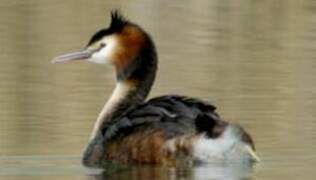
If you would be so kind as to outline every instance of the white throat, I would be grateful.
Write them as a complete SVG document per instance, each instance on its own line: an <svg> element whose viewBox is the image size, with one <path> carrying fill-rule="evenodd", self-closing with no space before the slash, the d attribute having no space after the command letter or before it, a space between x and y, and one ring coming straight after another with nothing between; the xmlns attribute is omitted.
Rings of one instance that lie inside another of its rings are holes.
<svg viewBox="0 0 316 180"><path fill-rule="evenodd" d="M136 88L125 82L118 82L111 96L107 102L104 106L99 115L94 125L94 126L90 139L91 140L96 137L97 133L101 127L103 123L109 119L111 115L117 107L122 100L126 97L131 90Z"/></svg>

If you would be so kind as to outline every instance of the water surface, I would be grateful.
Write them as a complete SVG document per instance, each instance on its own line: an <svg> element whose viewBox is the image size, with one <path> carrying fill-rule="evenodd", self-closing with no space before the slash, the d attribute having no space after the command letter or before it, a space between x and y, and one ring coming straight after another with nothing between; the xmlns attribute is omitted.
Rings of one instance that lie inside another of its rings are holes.
<svg viewBox="0 0 316 180"><path fill-rule="evenodd" d="M265 179L313 179L316 175L316 97L316 2L312 0L299 1L293 0L259 1L247 0L227 1L223 0L181 1L153 1L138 0L129 2L125 1L46 0L36 1L2 0L0 9L0 179L36 179L141 179ZM215 104L223 118L242 125L251 133L256 142L257 150L262 162L249 170L242 166L226 165L213 165L201 166L186 170L162 169L158 167L131 167L110 177L97 171L93 171L83 168L80 163L80 156L89 136L94 120L114 87L112 67L94 65L83 62L52 65L48 62L54 56L83 47L95 31L109 23L109 11L118 7L132 20L140 24L151 34L157 45L160 63L157 80L150 96L172 93L184 94L205 99Z"/></svg>

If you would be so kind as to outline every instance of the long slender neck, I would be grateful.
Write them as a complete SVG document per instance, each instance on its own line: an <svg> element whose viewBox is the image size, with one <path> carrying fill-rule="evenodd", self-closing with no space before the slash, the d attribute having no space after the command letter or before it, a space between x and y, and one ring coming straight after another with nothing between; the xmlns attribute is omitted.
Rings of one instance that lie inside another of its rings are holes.
<svg viewBox="0 0 316 180"><path fill-rule="evenodd" d="M116 86L111 96L103 108L98 117L94 125L94 128L90 137L90 140L95 138L98 133L102 132L103 127L109 122L122 114L129 109L134 107L138 105L144 101L148 95L150 91L155 78L157 67L157 57L154 45L149 38L146 46L142 49L138 56L127 66L123 69L116 69L117 73L117 81Z"/></svg>
<svg viewBox="0 0 316 180"><path fill-rule="evenodd" d="M144 43L137 56L124 67L120 66L116 66L117 79L117 83L114 91L112 95L107 102L99 115L96 121L88 144L84 152L82 162L87 166L98 166L102 159L106 150L105 143L106 145L107 140L102 133L107 124L118 117L122 115L129 109L134 107L141 103L145 100L148 95L155 78L157 67L157 56L156 51L154 45L149 36L145 33L146 38Z"/></svg>

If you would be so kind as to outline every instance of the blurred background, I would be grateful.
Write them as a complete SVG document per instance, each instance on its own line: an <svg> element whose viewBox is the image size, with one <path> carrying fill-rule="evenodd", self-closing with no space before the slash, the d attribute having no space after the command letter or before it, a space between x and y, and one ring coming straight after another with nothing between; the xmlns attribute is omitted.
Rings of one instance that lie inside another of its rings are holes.
<svg viewBox="0 0 316 180"><path fill-rule="evenodd" d="M0 179L103 179L98 176L86 176L87 172L80 164L80 155L87 141L98 113L112 91L114 84L114 72L111 67L80 62L53 65L48 63L54 56L84 47L94 32L108 25L110 20L110 10L118 8L132 21L139 24L152 35L159 53L159 68L158 75L150 97L165 94L182 94L202 98L216 105L221 116L228 121L241 124L253 137L262 162L244 175L238 175L242 170L237 169L229 170L219 168L207 167L182 173L181 179L313 179L316 175L316 80L316 2L312 0L299 1L293 0L260 1L256 0L206 0L196 1L140 0L130 1L118 0L114 1L106 0L26 0L1 0L0 9ZM161 177L162 171L146 167L120 174L119 179L178 179L177 174L169 172L167 176Z"/></svg>

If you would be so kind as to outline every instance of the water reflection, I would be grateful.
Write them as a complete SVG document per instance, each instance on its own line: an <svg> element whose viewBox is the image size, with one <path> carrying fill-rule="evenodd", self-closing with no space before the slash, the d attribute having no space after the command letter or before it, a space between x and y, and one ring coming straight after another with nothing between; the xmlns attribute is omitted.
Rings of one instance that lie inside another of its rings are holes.
<svg viewBox="0 0 316 180"><path fill-rule="evenodd" d="M209 164L199 165L192 168L170 168L148 167L139 166L137 167L132 167L125 170L110 173L105 170L103 173L96 175L92 175L93 179L98 180L106 180L110 179L121 180L145 180L149 179L160 180L210 180L214 179L219 180L244 180L251 179L252 176L253 164L249 163L244 163L240 164L231 162L232 163L223 163Z"/></svg>

